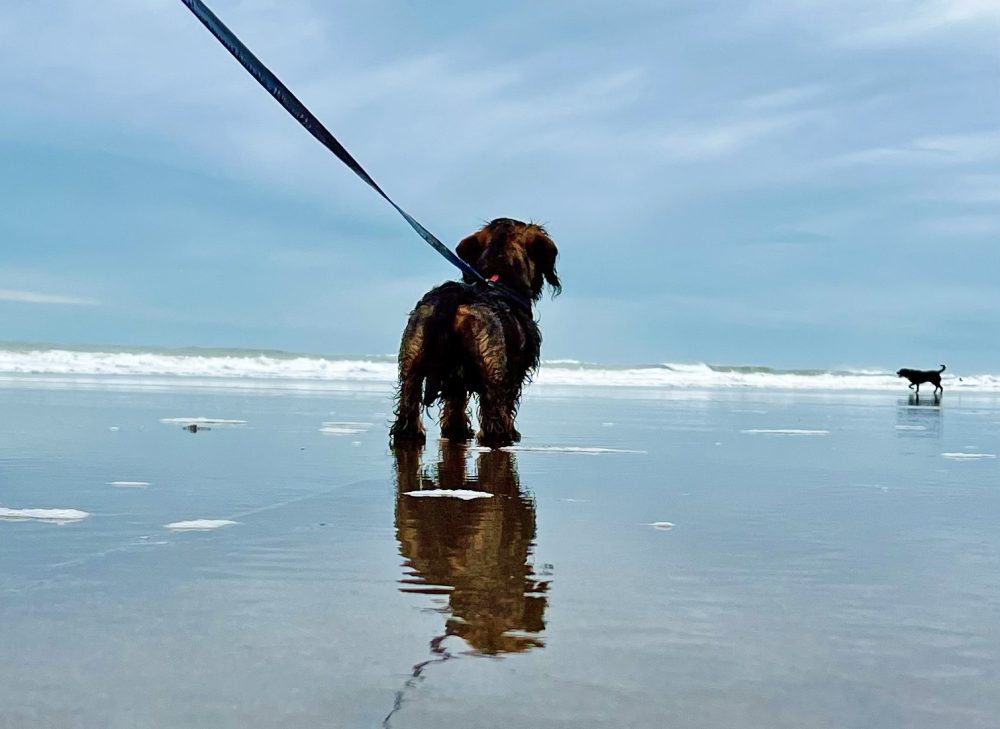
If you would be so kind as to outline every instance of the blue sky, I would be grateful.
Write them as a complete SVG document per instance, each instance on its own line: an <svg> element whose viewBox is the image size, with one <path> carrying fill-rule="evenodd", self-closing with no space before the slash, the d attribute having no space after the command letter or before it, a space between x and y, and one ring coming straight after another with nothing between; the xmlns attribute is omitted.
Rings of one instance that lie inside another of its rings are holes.
<svg viewBox="0 0 1000 729"><path fill-rule="evenodd" d="M487 8L471 3L215 0L209 5L314 111L397 201L451 245L493 216L544 221L561 249L562 298L542 301L543 356L618 362L695 361L802 366L932 366L942 361L961 371L995 370L1000 346L1000 6L995 0L873 0L752 2L508 2ZM177 0L55 1L13 4L0 19L0 196L0 339L81 343L263 347L329 353L395 352L406 314L424 290L455 274L393 211L280 110Z"/></svg>

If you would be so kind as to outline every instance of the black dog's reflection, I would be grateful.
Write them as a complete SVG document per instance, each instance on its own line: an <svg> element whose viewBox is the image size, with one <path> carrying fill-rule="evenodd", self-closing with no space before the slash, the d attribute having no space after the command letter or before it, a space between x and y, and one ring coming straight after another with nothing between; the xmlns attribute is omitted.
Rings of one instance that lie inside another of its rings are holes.
<svg viewBox="0 0 1000 729"><path fill-rule="evenodd" d="M544 645L537 635L543 630L548 582L537 579L530 561L536 527L534 502L522 493L513 454L495 449L477 455L474 475L466 472L467 445L442 441L440 460L429 473L420 469L420 448L396 449L396 524L398 541L407 571L400 589L405 592L449 596L445 635L435 639L436 644L451 634L462 638L477 652L488 654L521 651ZM460 499L411 496L409 492L432 489L465 490L491 493L489 498Z"/></svg>
<svg viewBox="0 0 1000 729"><path fill-rule="evenodd" d="M943 433L943 410L939 405L939 401L936 397L933 402L921 401L915 395L910 394L907 400L899 400L897 404L897 421L896 430L899 437L940 438Z"/></svg>

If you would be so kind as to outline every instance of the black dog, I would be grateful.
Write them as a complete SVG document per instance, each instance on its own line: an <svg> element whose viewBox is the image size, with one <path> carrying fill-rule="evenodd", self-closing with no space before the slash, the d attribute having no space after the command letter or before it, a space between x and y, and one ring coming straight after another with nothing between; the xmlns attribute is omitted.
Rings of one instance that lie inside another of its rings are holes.
<svg viewBox="0 0 1000 729"><path fill-rule="evenodd" d="M467 408L470 394L478 396L480 429L476 437L481 445L496 448L521 440L514 424L522 388L539 364L541 336L531 309L505 297L501 292L468 282L448 282L426 293L411 313L400 344L398 400L390 436L393 445L425 442L426 434L420 419L420 409L441 400L441 437L451 440L465 440L472 437ZM558 294L561 285L555 267L558 250L542 226L500 217L459 243L455 253L486 278L497 280L532 303L539 299L545 282Z"/></svg>
<svg viewBox="0 0 1000 729"><path fill-rule="evenodd" d="M926 371L904 368L897 371L897 377L904 377L910 381L909 389L915 388L918 396L920 384L927 383L933 383L935 396L937 396L939 392L943 393L943 389L941 381L941 373L945 371L946 367L943 363L938 371Z"/></svg>

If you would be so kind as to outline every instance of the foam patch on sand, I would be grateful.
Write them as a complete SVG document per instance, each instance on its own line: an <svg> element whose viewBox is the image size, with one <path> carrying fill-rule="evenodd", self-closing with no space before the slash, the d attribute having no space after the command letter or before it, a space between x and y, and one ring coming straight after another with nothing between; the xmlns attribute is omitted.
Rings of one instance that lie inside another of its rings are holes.
<svg viewBox="0 0 1000 729"><path fill-rule="evenodd" d="M993 459L997 458L995 454L983 453L952 452L941 453L942 457L954 460L970 460Z"/></svg>
<svg viewBox="0 0 1000 729"><path fill-rule="evenodd" d="M62 523L78 521L90 516L88 512L75 509L41 509L37 508L15 509L0 507L0 519L13 520L32 520Z"/></svg>
<svg viewBox="0 0 1000 729"><path fill-rule="evenodd" d="M160 422L165 424L196 425L244 425L248 422L245 420L199 417L179 417L177 418L161 418Z"/></svg>
<svg viewBox="0 0 1000 729"><path fill-rule="evenodd" d="M164 525L164 528L170 529L176 531L203 531L212 530L228 526L237 524L238 522L230 520L220 519L215 520L207 519L192 520L175 522Z"/></svg>
<svg viewBox="0 0 1000 729"><path fill-rule="evenodd" d="M644 450L621 449L601 447L552 446L522 446L521 445L504 447L500 450L511 452L540 452L571 453L595 455L602 454L647 454L648 452ZM481 447L476 447L475 450L479 452L488 452L491 448Z"/></svg>
<svg viewBox="0 0 1000 729"><path fill-rule="evenodd" d="M489 498L494 497L492 493L470 490L458 489L454 490L444 489L429 489L415 491L405 492L405 495L414 497L437 498L455 498L463 500L471 500L481 498Z"/></svg>
<svg viewBox="0 0 1000 729"><path fill-rule="evenodd" d="M319 432L330 435L355 435L367 432L373 425L373 423L367 422L324 422Z"/></svg>
<svg viewBox="0 0 1000 729"><path fill-rule="evenodd" d="M811 436L820 435L828 435L831 431L816 429L748 429L739 431L744 434L763 434L786 435L807 435Z"/></svg>
<svg viewBox="0 0 1000 729"><path fill-rule="evenodd" d="M148 482L140 481L111 481L106 484L116 488L144 488L152 484Z"/></svg>
<svg viewBox="0 0 1000 729"><path fill-rule="evenodd" d="M648 523L647 525L660 530L668 530L672 529L675 525L673 523L664 521L658 521L656 522Z"/></svg>

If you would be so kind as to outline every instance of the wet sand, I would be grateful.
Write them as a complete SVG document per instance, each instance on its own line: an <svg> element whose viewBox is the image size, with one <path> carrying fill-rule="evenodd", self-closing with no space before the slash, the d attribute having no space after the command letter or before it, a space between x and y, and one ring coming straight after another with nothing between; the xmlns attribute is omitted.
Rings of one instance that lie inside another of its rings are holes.
<svg viewBox="0 0 1000 729"><path fill-rule="evenodd" d="M991 396L947 396L940 408L884 393L685 391L535 386L526 397L518 424L526 440L510 453L438 444L393 454L387 449L388 392L379 386L320 391L129 384L76 386L62 379L12 380L0 384L4 413L0 436L0 563L0 728L131 729L138 727L640 727L749 728L994 727L1000 712L1000 490L1000 401Z"/></svg>

